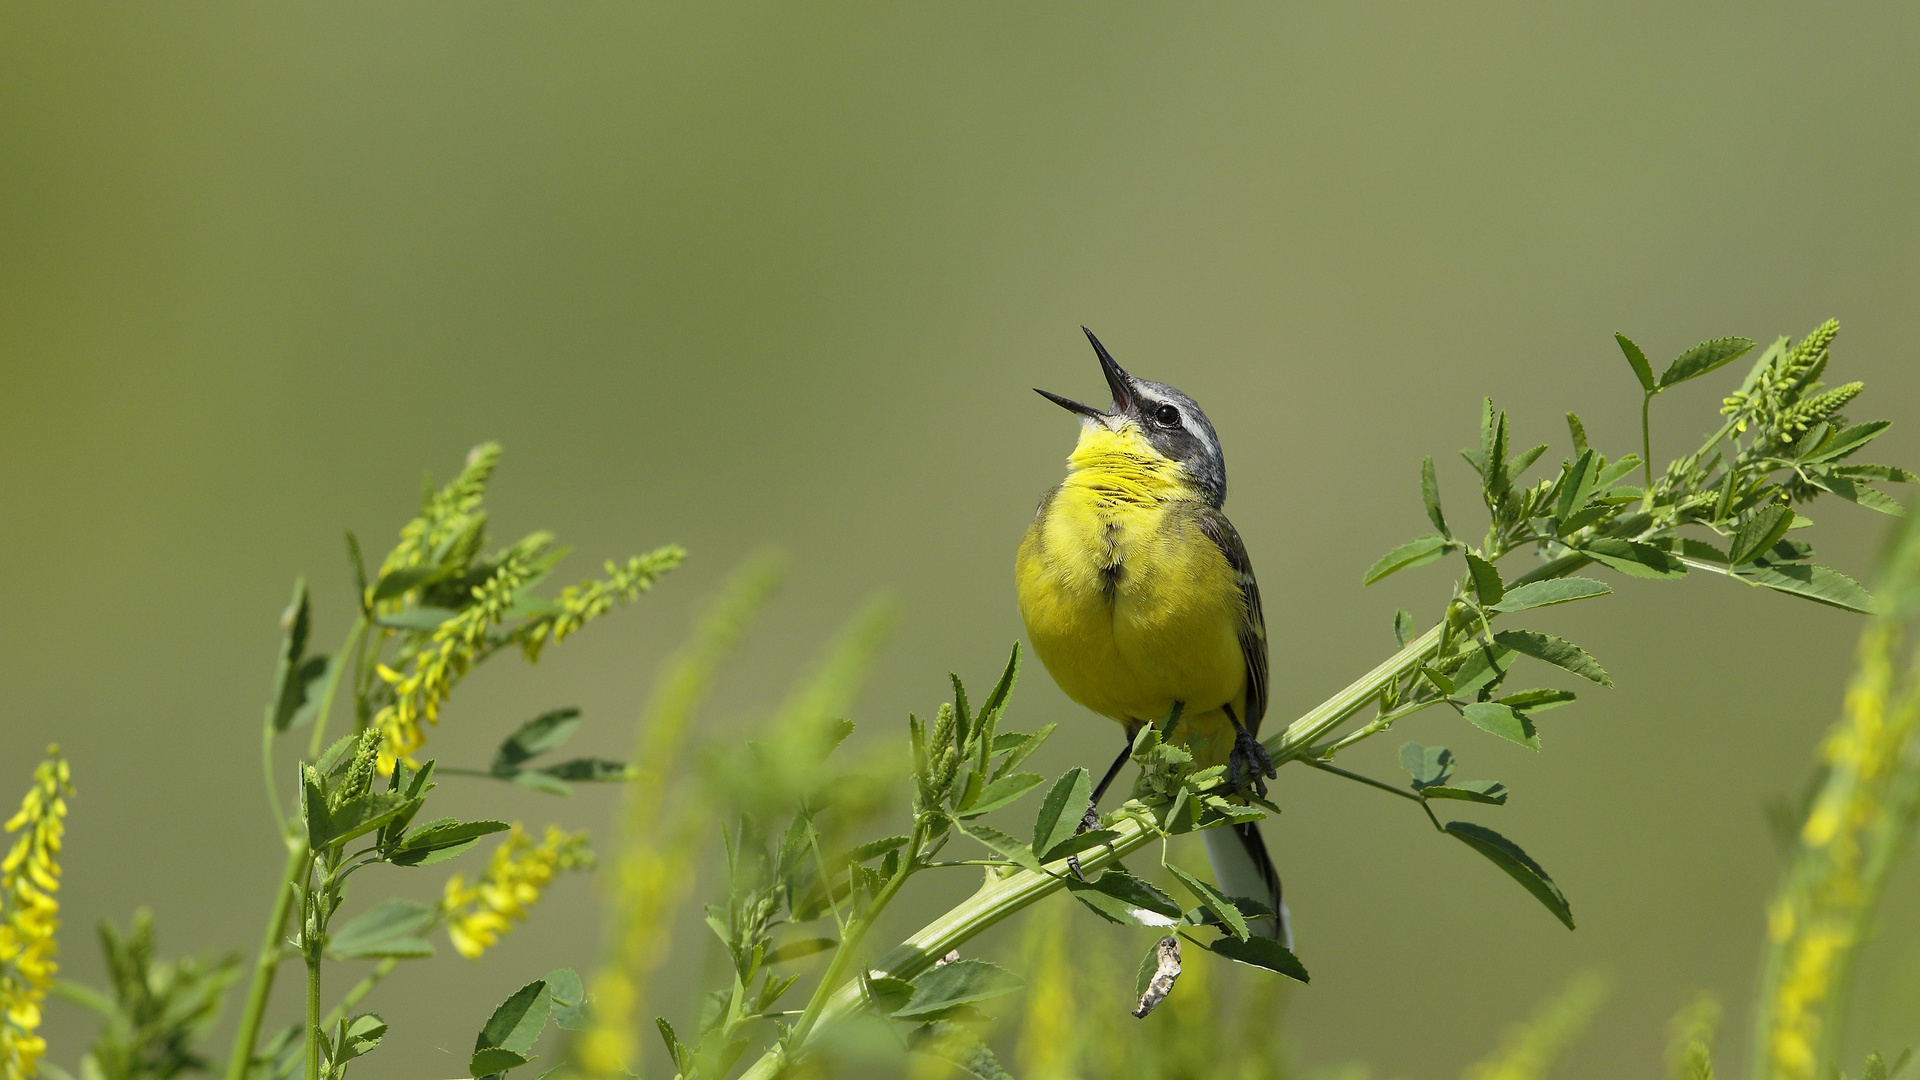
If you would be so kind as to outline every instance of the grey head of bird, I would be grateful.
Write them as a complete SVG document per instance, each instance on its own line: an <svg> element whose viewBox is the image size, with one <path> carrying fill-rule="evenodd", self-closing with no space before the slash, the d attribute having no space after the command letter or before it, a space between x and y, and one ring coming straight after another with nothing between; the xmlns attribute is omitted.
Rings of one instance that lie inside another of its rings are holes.
<svg viewBox="0 0 1920 1080"><path fill-rule="evenodd" d="M1112 406L1105 411L1038 388L1036 392L1089 422L1101 424L1114 431L1132 423L1155 451L1178 464L1215 509L1223 504L1226 491L1224 456L1214 429L1196 401L1173 387L1134 376L1122 369L1093 333L1082 327L1095 352L1112 395Z"/></svg>

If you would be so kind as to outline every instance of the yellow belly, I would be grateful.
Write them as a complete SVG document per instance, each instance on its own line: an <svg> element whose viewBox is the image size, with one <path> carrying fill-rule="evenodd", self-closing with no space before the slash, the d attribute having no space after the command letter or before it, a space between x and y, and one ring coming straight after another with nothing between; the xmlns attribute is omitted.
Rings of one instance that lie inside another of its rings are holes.
<svg viewBox="0 0 1920 1080"><path fill-rule="evenodd" d="M1163 719L1175 700L1186 703L1177 739L1191 744L1204 765L1223 761L1233 739L1222 705L1243 711L1247 672L1238 637L1247 614L1235 574L1216 545L1201 531L1190 513L1195 504L1183 501L1131 503L1068 483L1056 492L1021 542L1016 565L1019 605L1032 647L1063 691L1078 704L1129 726Z"/></svg>

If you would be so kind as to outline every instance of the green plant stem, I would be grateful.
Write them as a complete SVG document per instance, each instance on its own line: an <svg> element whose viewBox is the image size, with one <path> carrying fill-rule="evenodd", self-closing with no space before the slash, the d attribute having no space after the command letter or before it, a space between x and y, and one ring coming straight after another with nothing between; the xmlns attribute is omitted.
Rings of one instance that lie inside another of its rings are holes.
<svg viewBox="0 0 1920 1080"><path fill-rule="evenodd" d="M1643 395L1642 413L1643 463L1645 479L1644 505L1651 511L1654 496L1650 446L1650 403L1656 392L1648 392Z"/></svg>
<svg viewBox="0 0 1920 1080"><path fill-rule="evenodd" d="M335 653L329 665L328 676L313 723L313 730L309 740L308 760L317 760L324 745L324 737L331 709L345 666L346 657L352 652L355 656L360 637L368 626L367 617L364 612L356 617L339 649Z"/></svg>
<svg viewBox="0 0 1920 1080"><path fill-rule="evenodd" d="M299 882L310 855L305 837L292 829L281 815L276 796L274 804L275 817L288 852L279 887L256 960L247 999L225 1073L225 1080L244 1080L251 1062L281 956L281 944L292 905L295 884ZM357 617L334 658L315 718L315 746L325 727L344 666L340 659L354 650L368 623L364 614ZM270 704L263 749L266 778L270 794L274 792L271 755L273 731ZM317 758L318 750L313 748L308 756Z"/></svg>
<svg viewBox="0 0 1920 1080"><path fill-rule="evenodd" d="M319 1080L320 1070L320 1028L319 1000L321 988L321 958L317 950L309 948L306 952L307 984L307 1003L306 1012L307 1022L305 1066L306 1080Z"/></svg>
<svg viewBox="0 0 1920 1080"><path fill-rule="evenodd" d="M308 859L306 840L287 837L288 855L279 890L256 960L247 1000L225 1074L225 1080L244 1080L256 1046L262 1021L280 959L281 943L292 907L294 891L292 886Z"/></svg>
<svg viewBox="0 0 1920 1080"><path fill-rule="evenodd" d="M819 1020L827 1005L830 993L838 986L856 955L861 941L904 883L917 869L915 864L926 838L925 826L917 821L908 848L911 857L903 860L899 870L876 897L866 912L851 921L842 935L842 941L801 1016L792 1030L790 1041L795 1046L803 1044Z"/></svg>

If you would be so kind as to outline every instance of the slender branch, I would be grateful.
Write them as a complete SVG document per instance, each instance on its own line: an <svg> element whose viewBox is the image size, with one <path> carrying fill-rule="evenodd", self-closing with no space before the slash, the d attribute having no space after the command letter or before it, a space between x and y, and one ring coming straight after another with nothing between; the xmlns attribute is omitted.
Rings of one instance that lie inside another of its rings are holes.
<svg viewBox="0 0 1920 1080"><path fill-rule="evenodd" d="M1326 762L1310 758L1299 758L1302 764L1381 790L1390 794L1424 804L1425 800L1418 794L1386 783L1370 777L1343 769Z"/></svg>
<svg viewBox="0 0 1920 1080"><path fill-rule="evenodd" d="M324 737L331 709L345 665L345 658L350 653L356 653L358 643L367 626L367 616L362 613L357 615L345 639L330 661L327 679L313 724L313 732L309 739L308 760L317 760L324 745Z"/></svg>
<svg viewBox="0 0 1920 1080"><path fill-rule="evenodd" d="M272 986L282 956L281 945L292 906L295 884L299 882L309 856L306 837L280 816L277 797L273 808L287 852L280 883L255 962L247 999L225 1073L225 1080L245 1080L255 1050ZM317 739L324 730L344 665L340 659L355 649L367 625L364 613L357 617L334 658L315 718L315 747L308 756L318 758ZM273 790L271 775L271 720L269 716L264 750L269 790Z"/></svg>
<svg viewBox="0 0 1920 1080"><path fill-rule="evenodd" d="M1645 479L1644 505L1651 510L1653 504L1654 492L1650 445L1650 422L1649 418L1650 406L1654 393L1648 392L1643 395L1642 413L1643 463Z"/></svg>
<svg viewBox="0 0 1920 1080"><path fill-rule="evenodd" d="M356 1005L399 965L400 958L388 957L383 959L345 994L321 1021L321 1029L333 1028Z"/></svg>

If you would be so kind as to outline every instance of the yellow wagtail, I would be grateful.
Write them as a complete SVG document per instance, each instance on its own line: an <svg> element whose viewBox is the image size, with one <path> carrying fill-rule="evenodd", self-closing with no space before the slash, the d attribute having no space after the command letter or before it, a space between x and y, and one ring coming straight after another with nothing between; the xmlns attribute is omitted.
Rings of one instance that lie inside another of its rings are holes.
<svg viewBox="0 0 1920 1080"><path fill-rule="evenodd" d="M1199 767L1226 763L1231 785L1265 792L1264 778L1276 775L1269 755L1255 737L1267 704L1268 651L1257 584L1242 541L1222 509L1226 488L1224 457L1212 426L1195 401L1170 386L1134 377L1121 368L1085 327L1113 398L1105 411L1044 391L1036 391L1081 418L1081 432L1064 481L1044 495L1019 548L1016 565L1019 606L1031 644L1058 685L1074 701L1125 726L1130 745L1138 730L1183 705L1174 738L1188 747ZM1202 832L1221 891L1267 903L1279 914L1259 927L1291 948L1291 934L1277 873L1253 822ZM1129 757L1124 748L1093 793L1095 804Z"/></svg>

